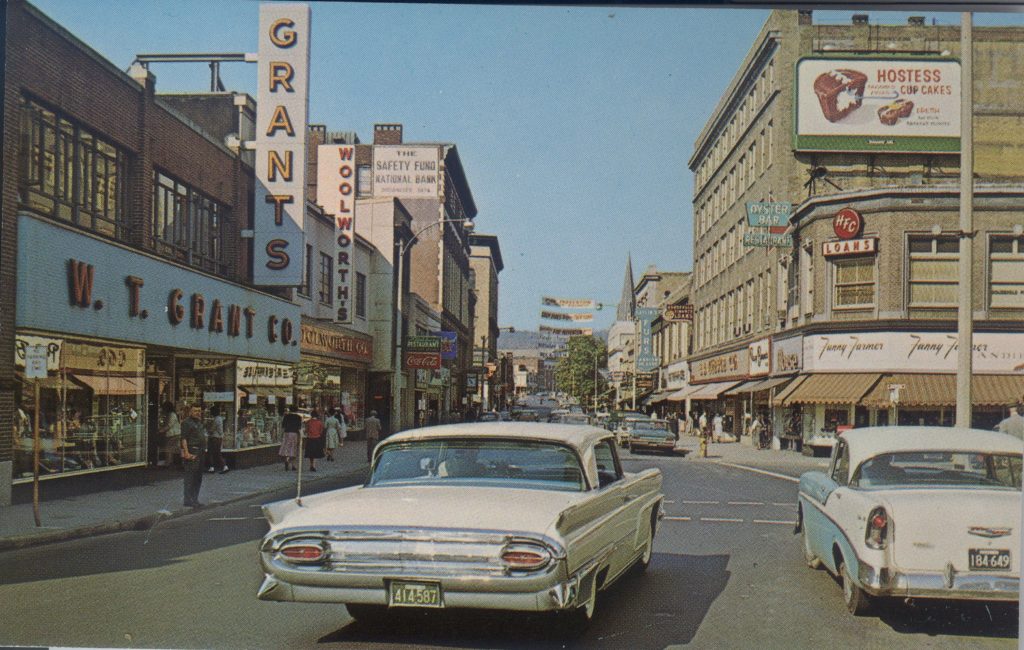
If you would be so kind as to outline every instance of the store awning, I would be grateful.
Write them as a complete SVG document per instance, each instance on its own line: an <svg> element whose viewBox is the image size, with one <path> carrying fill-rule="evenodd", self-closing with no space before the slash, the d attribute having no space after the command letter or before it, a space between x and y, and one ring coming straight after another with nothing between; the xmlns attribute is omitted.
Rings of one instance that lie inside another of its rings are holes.
<svg viewBox="0 0 1024 650"><path fill-rule="evenodd" d="M693 390L694 387L690 386L687 386L674 392L670 392L666 398L667 401L683 401L686 399L685 395L689 392Z"/></svg>
<svg viewBox="0 0 1024 650"><path fill-rule="evenodd" d="M734 396L753 392L756 386L761 383L761 380L752 380L740 384L729 390L724 393L725 396Z"/></svg>
<svg viewBox="0 0 1024 650"><path fill-rule="evenodd" d="M880 408L890 407L890 385L899 385L899 405L907 407L931 407L956 406L956 376L952 374L894 374L883 376L881 380L862 400L863 405ZM1024 393L1024 376L1016 375L973 375L971 383L971 403L976 406L1008 405L1018 402Z"/></svg>
<svg viewBox="0 0 1024 650"><path fill-rule="evenodd" d="M694 400L712 400L717 399L720 395L738 384L740 382L720 382L695 386L684 398Z"/></svg>
<svg viewBox="0 0 1024 650"><path fill-rule="evenodd" d="M758 392L772 389L787 383L795 379L794 375L785 377L776 377L760 380L755 385L750 388L750 392Z"/></svg>
<svg viewBox="0 0 1024 650"><path fill-rule="evenodd" d="M802 381L781 403L787 406L798 403L825 404L858 404L861 399L875 384L880 378L881 374L831 373L822 373L808 376L806 380Z"/></svg>
<svg viewBox="0 0 1024 650"><path fill-rule="evenodd" d="M788 397L809 377L806 375L798 375L786 386L776 393L772 401L772 405L783 405Z"/></svg>
<svg viewBox="0 0 1024 650"><path fill-rule="evenodd" d="M96 376L76 374L72 376L74 380L85 385L97 394L106 395L138 395L144 393L144 379L140 377L102 376Z"/></svg>

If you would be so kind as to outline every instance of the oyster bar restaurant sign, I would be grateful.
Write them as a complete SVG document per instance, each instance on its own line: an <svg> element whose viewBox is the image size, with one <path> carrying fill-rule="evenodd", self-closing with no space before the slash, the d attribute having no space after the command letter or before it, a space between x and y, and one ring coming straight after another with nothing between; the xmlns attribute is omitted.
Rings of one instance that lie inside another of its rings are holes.
<svg viewBox="0 0 1024 650"><path fill-rule="evenodd" d="M18 222L19 241L17 267L16 327L73 335L286 362L298 362L301 313L298 306L284 300L150 257L24 215Z"/></svg>
<svg viewBox="0 0 1024 650"><path fill-rule="evenodd" d="M960 64L956 60L932 58L829 58L807 57L796 64L796 117L795 149L809 151L918 152L958 152L960 147Z"/></svg>

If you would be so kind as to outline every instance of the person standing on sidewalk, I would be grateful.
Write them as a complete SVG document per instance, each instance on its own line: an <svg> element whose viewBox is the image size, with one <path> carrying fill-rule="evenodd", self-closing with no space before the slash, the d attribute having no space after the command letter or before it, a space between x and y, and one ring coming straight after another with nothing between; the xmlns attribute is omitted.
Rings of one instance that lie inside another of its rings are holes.
<svg viewBox="0 0 1024 650"><path fill-rule="evenodd" d="M309 471L313 472L317 471L316 466L316 459L324 457L324 425L317 410L312 410L310 419L306 423L306 441L304 451L304 455L309 461Z"/></svg>
<svg viewBox="0 0 1024 650"><path fill-rule="evenodd" d="M160 430L163 436L163 442L162 449L164 456L163 462L158 459L158 466L166 466L170 467L174 465L175 458L179 452L181 445L181 425L173 403L170 401L165 401L162 407L164 413L165 421L163 426Z"/></svg>
<svg viewBox="0 0 1024 650"><path fill-rule="evenodd" d="M997 427L998 431L1011 435L1020 439L1024 439L1024 404L1019 403L1009 408L1009 416L1000 422Z"/></svg>
<svg viewBox="0 0 1024 650"><path fill-rule="evenodd" d="M373 450L379 441L381 433L381 423L377 416L377 412L372 409L369 416L365 421L367 460L368 462L372 461Z"/></svg>
<svg viewBox="0 0 1024 650"><path fill-rule="evenodd" d="M212 473L218 470L222 473L226 473L229 469L221 453L224 430L224 423L225 419L221 412L219 405L214 405L211 409L212 421L208 439L208 451L207 456L208 472Z"/></svg>
<svg viewBox="0 0 1024 650"><path fill-rule="evenodd" d="M334 407L327 410L327 416L324 421L325 435L325 452L327 460L334 461L334 450L339 446L340 440L339 436L340 426Z"/></svg>
<svg viewBox="0 0 1024 650"><path fill-rule="evenodd" d="M203 464L207 441L206 431L201 419L203 409L198 405L193 405L190 410L189 415L181 425L180 447L184 470L184 506L189 507L199 507L203 505L198 501L203 475Z"/></svg>
<svg viewBox="0 0 1024 650"><path fill-rule="evenodd" d="M284 457L284 470L295 470L298 453L299 438L302 426L302 420L297 411L297 406L293 404L288 407L288 412L283 416L281 424L283 432L282 437L282 441L279 450L279 456Z"/></svg>

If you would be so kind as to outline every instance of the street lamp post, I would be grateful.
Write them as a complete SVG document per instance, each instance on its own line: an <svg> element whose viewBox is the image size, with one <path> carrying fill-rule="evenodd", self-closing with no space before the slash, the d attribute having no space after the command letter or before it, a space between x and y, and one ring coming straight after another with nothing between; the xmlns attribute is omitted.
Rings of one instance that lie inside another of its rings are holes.
<svg viewBox="0 0 1024 650"><path fill-rule="evenodd" d="M404 260L405 256L413 244L421 234L430 228L448 223L465 223L464 227L468 233L473 231L473 221L470 217L462 219L441 219L425 226L415 233L406 242L399 242L398 249L395 309L392 331L392 341L395 354L393 363L392 394L392 432L396 431L401 421L401 392L400 385L403 357L402 353L403 349L404 332L399 333L402 323L404 268Z"/></svg>

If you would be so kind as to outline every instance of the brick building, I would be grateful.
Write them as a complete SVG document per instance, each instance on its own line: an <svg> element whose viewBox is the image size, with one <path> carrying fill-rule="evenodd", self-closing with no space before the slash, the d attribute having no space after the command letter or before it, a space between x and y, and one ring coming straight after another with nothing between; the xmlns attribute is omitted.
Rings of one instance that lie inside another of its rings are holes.
<svg viewBox="0 0 1024 650"><path fill-rule="evenodd" d="M0 275L18 281L0 283L0 476L0 502L8 501L32 475L30 417L38 409L42 425L42 471L46 480L143 466L153 456L162 403L221 402L229 420L225 448L270 446L272 432L261 425L246 432L235 418L235 396L246 376L266 378L299 359L300 309L287 299L248 285L250 254L241 235L249 225L254 175L244 156L155 93L155 76L139 65L127 75L28 3L6 3L5 41L3 195L0 211ZM40 381L40 404L36 404L25 370L26 352L39 344L47 351L48 376ZM245 118L244 105L234 108L237 136ZM268 408L269 389L251 407Z"/></svg>
<svg viewBox="0 0 1024 650"><path fill-rule="evenodd" d="M1024 31L1015 27L974 29L975 238L958 239L959 163L959 26L927 25L923 18L911 17L906 25L879 25L858 14L849 25L816 24L810 11L776 11L771 14L694 145L689 165L694 174L694 347L691 382L706 387L697 399L743 423L745 413L773 411L776 431L806 441L842 426L895 423L951 424L955 362L928 363L920 352L956 340L956 259L962 241L973 243L975 342L990 353L975 362L975 425L988 428L1024 390L1019 372L1024 294L1018 271L1022 247L1018 225L1024 187L1024 110L1019 100L1024 84L1016 72ZM748 245L767 230L748 226L746 203L792 203L787 242L773 248ZM856 224L856 232L839 232L841 223ZM902 395L890 395L889 385L902 386ZM851 357L831 352L845 345ZM916 78L922 85L898 82Z"/></svg>

